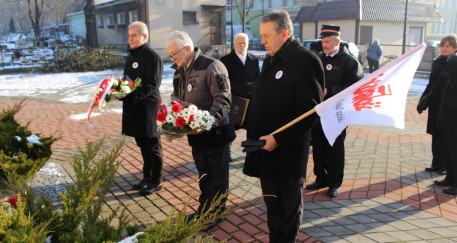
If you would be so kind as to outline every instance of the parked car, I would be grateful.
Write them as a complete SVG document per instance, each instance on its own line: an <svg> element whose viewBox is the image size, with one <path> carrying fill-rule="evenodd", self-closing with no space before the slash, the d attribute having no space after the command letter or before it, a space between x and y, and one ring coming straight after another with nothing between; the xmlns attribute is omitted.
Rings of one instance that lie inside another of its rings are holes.
<svg viewBox="0 0 457 243"><path fill-rule="evenodd" d="M304 40L302 41L302 45L306 48L314 51L318 53L323 50L322 46L321 41L320 39L314 39L312 40ZM353 42L341 41L340 44L340 48L342 48L346 47L348 50L348 52L358 60L360 60L359 57L359 50L357 46Z"/></svg>

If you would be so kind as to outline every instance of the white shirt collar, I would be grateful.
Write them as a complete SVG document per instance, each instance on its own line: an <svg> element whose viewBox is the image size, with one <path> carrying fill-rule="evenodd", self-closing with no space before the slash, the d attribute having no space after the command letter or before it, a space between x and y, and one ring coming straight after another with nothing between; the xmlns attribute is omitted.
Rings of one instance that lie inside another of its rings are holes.
<svg viewBox="0 0 457 243"><path fill-rule="evenodd" d="M241 55L237 52L235 51L236 54L243 64L244 66L246 61L247 55L247 51L245 55Z"/></svg>
<svg viewBox="0 0 457 243"><path fill-rule="evenodd" d="M338 48L336 52L331 55L326 55L326 57L330 57L328 56L333 57L337 54L338 54L340 49Z"/></svg>

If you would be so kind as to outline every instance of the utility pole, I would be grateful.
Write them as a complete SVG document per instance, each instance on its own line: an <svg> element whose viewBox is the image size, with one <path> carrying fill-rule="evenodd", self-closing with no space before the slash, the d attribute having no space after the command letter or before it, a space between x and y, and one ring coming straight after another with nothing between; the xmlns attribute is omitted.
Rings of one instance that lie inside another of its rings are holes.
<svg viewBox="0 0 457 243"><path fill-rule="evenodd" d="M233 41L234 37L233 36L234 33L233 28L233 1L235 0L230 0L230 11L231 19L230 17L231 29L231 50L233 50L233 43L234 45Z"/></svg>
<svg viewBox="0 0 457 243"><path fill-rule="evenodd" d="M242 12L242 32L245 33L246 33L246 0L242 0L243 5Z"/></svg>
<svg viewBox="0 0 457 243"><path fill-rule="evenodd" d="M404 54L406 49L406 45L407 29L407 23L408 7L408 0L406 0L405 7L404 23L403 40L402 50L402 54Z"/></svg>

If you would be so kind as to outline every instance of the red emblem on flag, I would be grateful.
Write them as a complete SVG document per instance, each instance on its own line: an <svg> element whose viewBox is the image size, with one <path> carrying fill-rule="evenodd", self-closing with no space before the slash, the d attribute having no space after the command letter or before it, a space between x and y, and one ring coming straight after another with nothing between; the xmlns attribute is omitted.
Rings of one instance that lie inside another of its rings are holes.
<svg viewBox="0 0 457 243"><path fill-rule="evenodd" d="M354 90L352 101L353 106L356 111L360 111L363 109L372 109L375 107L381 107L382 103L381 101L374 101L375 98L384 96L388 95L392 95L391 88L390 90L390 85L384 85L378 86L378 83L383 80L379 78L383 76L383 74L382 74L363 85L355 91Z"/></svg>

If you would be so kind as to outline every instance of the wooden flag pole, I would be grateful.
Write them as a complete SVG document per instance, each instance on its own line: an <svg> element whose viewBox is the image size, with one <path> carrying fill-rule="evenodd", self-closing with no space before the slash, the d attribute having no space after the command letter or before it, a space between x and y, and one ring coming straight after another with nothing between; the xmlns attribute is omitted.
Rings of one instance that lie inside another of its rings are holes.
<svg viewBox="0 0 457 243"><path fill-rule="evenodd" d="M312 109L298 117L293 120L280 128L271 133L270 135L273 135L277 133L281 132L286 129L300 121L310 115L314 113L315 112L315 108Z"/></svg>

